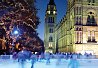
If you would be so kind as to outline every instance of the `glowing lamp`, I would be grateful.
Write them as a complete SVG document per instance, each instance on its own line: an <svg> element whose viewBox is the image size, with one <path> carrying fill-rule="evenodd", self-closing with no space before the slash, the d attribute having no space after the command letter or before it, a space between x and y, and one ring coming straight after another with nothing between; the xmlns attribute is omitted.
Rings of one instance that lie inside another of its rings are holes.
<svg viewBox="0 0 98 68"><path fill-rule="evenodd" d="M17 29L15 32L14 30L14 34L18 34L18 33Z"/></svg>

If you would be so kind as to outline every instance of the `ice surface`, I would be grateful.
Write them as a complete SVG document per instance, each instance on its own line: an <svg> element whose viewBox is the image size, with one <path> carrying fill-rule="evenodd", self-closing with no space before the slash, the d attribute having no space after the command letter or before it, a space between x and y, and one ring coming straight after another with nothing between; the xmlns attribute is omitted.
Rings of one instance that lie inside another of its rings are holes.
<svg viewBox="0 0 98 68"><path fill-rule="evenodd" d="M34 64L34 68L68 68L68 66L69 60L64 59L63 58L59 64L56 64L57 60L58 59L51 59L50 62L50 64L46 65L46 60L43 60L39 62L39 61ZM98 68L98 59L78 59L79 63L79 68ZM18 62L11 59L7 59L3 60L5 59L0 59L0 68L21 68L21 64ZM24 66L26 66L23 68L31 68L31 64L30 61L26 61Z"/></svg>

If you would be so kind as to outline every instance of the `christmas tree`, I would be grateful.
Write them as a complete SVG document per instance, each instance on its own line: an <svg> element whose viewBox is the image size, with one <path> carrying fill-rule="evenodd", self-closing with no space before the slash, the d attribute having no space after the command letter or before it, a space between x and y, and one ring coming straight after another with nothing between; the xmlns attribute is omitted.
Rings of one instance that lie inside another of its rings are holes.
<svg viewBox="0 0 98 68"><path fill-rule="evenodd" d="M35 5L35 2L37 1L33 0L0 0L0 26L1 30L4 30L0 33L1 37L1 40L5 40L5 45L2 45L1 48L2 49L8 50L13 48L14 45L14 49L18 50L22 50L24 47L30 49L28 50L37 51L44 50L43 44L42 40L38 37L38 32L37 34L36 30L40 22L39 23L39 19L37 15L37 9Z"/></svg>

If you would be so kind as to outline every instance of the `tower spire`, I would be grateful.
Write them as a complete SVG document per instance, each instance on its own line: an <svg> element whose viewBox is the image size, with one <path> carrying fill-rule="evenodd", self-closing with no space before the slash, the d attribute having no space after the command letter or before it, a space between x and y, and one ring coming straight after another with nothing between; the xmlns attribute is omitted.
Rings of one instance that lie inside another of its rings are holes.
<svg viewBox="0 0 98 68"><path fill-rule="evenodd" d="M55 5L54 0L50 0L49 5Z"/></svg>

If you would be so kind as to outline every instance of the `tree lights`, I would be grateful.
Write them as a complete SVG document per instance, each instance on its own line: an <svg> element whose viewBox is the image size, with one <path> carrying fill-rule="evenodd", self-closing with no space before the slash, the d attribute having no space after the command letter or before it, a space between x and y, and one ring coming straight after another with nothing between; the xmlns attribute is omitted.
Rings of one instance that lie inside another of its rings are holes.
<svg viewBox="0 0 98 68"><path fill-rule="evenodd" d="M27 37L31 37L33 40L33 37L38 38L36 37L37 35L36 30L40 22L39 23L39 19L36 15L37 13L37 9L36 9L34 4L35 0L0 0L0 13L1 11L0 18L0 24L2 25L3 23L6 33L6 38L11 39L9 38L16 39L13 35L12 37L11 34L14 29L15 28L19 29L22 33L23 35L25 31L26 32L26 36L22 35L27 38ZM17 33L18 35L18 31L14 31L15 36ZM36 43L37 44L32 43L35 44L33 46L38 44ZM38 42L40 41L35 41ZM14 42L16 42L15 40Z"/></svg>

